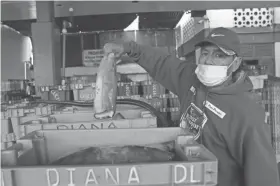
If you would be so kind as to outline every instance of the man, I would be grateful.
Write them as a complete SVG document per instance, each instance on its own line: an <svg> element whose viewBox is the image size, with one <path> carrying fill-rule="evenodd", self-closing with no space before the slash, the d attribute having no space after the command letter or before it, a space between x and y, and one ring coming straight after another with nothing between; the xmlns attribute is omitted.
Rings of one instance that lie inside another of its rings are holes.
<svg viewBox="0 0 280 186"><path fill-rule="evenodd" d="M182 117L180 125L185 128L194 135L194 139L201 143L213 153L218 159L218 182L219 186L279 186L279 180L275 154L271 144L271 140L269 128L264 122L265 118L265 113L261 106L248 98L249 92L252 88L252 83L243 71L239 68L242 60L240 54L240 42L237 34L229 29L223 28L215 28L204 41L197 44L197 65L187 63L176 58L176 56L165 53L151 47L139 45L134 42L114 43L107 43L104 48L105 53L114 52L119 58L123 54L127 53L130 58L141 66L157 81L174 93L178 95L180 101Z"/></svg>

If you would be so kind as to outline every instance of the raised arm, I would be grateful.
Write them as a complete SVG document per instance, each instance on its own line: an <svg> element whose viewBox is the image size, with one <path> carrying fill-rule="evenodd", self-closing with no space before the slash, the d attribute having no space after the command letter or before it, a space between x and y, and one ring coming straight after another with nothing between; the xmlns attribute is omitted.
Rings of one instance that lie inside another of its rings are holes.
<svg viewBox="0 0 280 186"><path fill-rule="evenodd" d="M179 95L190 87L192 83L194 76L194 71L197 65L188 63L186 61L182 61L175 56L156 48L150 46L146 46L140 45L135 42L131 41L132 42L126 42L121 44L114 44L110 43L105 45L105 51L111 51L115 52L122 49L121 53L127 53L131 60L137 63L147 71L151 77L152 77L166 88L171 91L175 94ZM116 48L118 45L119 49Z"/></svg>
<svg viewBox="0 0 280 186"><path fill-rule="evenodd" d="M146 46L140 45L134 42L128 42L124 44L124 49L130 58L144 68L150 75L152 77L166 88L171 91L175 94L179 94L186 89L188 89L191 84L193 80L193 74L196 66L194 64L190 64L177 58L176 56L164 51L150 46Z"/></svg>

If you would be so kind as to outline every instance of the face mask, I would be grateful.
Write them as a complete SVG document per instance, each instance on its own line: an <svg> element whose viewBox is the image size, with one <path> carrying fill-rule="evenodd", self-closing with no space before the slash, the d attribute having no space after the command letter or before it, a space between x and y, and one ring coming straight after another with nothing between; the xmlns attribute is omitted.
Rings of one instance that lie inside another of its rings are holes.
<svg viewBox="0 0 280 186"><path fill-rule="evenodd" d="M206 65L198 64L198 65L195 71L196 74L201 83L202 83L206 86L210 86L209 87L218 85L226 81L229 76L227 75L229 67L233 64L235 60L228 66L224 66Z"/></svg>

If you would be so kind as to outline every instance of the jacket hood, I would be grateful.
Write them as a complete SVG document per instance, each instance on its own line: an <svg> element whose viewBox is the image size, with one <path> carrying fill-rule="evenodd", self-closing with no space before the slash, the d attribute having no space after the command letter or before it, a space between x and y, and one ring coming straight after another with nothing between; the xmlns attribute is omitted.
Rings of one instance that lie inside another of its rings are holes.
<svg viewBox="0 0 280 186"><path fill-rule="evenodd" d="M238 94L251 91L253 89L253 85L251 81L246 72L242 71L240 71L235 74L232 79L233 81L233 83L232 83L227 86L210 88L208 89L209 93L212 93L224 95L231 95Z"/></svg>

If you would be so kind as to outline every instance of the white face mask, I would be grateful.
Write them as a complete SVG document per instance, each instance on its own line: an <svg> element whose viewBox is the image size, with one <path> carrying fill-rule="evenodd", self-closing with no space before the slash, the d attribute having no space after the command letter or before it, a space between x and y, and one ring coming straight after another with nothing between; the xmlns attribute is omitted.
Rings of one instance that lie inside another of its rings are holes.
<svg viewBox="0 0 280 186"><path fill-rule="evenodd" d="M208 87L219 85L226 81L229 76L227 73L229 68L234 62L236 60L232 60L234 61L228 66L222 66L210 65L206 65L198 64L198 65L195 71L196 74L201 83L202 83L206 86L210 86Z"/></svg>

